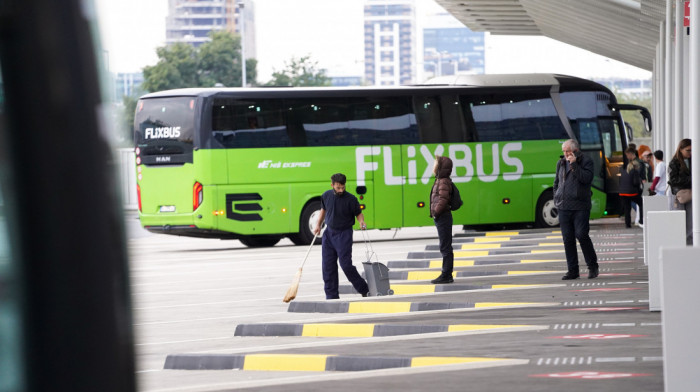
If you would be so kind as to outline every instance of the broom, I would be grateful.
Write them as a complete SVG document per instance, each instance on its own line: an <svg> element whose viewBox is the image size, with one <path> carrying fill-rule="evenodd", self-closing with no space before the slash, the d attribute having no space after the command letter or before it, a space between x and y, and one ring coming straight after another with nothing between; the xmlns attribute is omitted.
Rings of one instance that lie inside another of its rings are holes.
<svg viewBox="0 0 700 392"><path fill-rule="evenodd" d="M296 298L297 293L299 286L303 267L307 259L311 249L313 246L317 237L317 234L314 234L314 236L304 258L300 266L297 271L292 283L290 287L287 291L285 296L283 302L287 303Z"/></svg>

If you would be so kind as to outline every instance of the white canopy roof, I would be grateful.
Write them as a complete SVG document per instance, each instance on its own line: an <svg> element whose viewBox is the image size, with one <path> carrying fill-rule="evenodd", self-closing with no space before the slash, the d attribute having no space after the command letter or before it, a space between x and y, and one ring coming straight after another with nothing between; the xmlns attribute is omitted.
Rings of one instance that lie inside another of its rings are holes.
<svg viewBox="0 0 700 392"><path fill-rule="evenodd" d="M473 31L486 31L496 35L542 35L644 69L651 71L659 36L660 22L665 19L665 0L435 0L444 8Z"/></svg>

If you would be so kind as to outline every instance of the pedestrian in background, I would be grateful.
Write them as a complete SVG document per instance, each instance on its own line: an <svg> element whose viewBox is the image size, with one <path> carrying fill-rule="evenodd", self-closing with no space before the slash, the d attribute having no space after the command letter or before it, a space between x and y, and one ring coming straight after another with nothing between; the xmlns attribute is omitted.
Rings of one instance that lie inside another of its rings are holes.
<svg viewBox="0 0 700 392"><path fill-rule="evenodd" d="M636 152L632 147L628 147L625 151L625 155L628 161L627 165L620 173L619 195L623 206L624 219L626 228L631 228L631 218L632 202L638 206L637 217L639 221L637 224L643 228L643 203L641 194L642 192L642 172L644 169L641 162L636 158Z"/></svg>
<svg viewBox="0 0 700 392"><path fill-rule="evenodd" d="M647 150L643 152L641 156L641 160L643 164L643 189L642 195L647 194L651 196L652 195L649 191L654 179L654 172L652 159L653 155L651 151L647 149Z"/></svg>
<svg viewBox="0 0 700 392"><path fill-rule="evenodd" d="M563 143L562 150L564 154L557 164L553 188L555 205L558 209L560 226L567 260L567 273L563 276L562 280L578 279L580 274L576 241L577 239L589 270L588 279L596 278L599 273L597 255L589 235L590 226L591 194L591 187L594 176L594 165L592 159L582 153L576 140L570 139Z"/></svg>
<svg viewBox="0 0 700 392"><path fill-rule="evenodd" d="M439 248L443 259L441 273L437 278L430 282L434 284L454 283L453 274L454 255L452 245L452 231L453 219L450 207L450 201L452 186L451 176L453 165L451 158L440 156L436 156L433 169L435 180L431 190L430 199L430 215L434 220L435 225L437 229L439 241Z"/></svg>
<svg viewBox="0 0 700 392"><path fill-rule="evenodd" d="M356 268L352 263L353 226L356 216L362 230L366 229L364 217L357 198L345 190L346 176L340 172L331 176L331 189L323 193L321 199L322 207L314 233L318 235L321 231L324 219L327 225L322 237L322 271L326 299L339 299L339 289L338 264L356 291L366 298L369 291L367 282L361 277Z"/></svg>
<svg viewBox="0 0 700 392"><path fill-rule="evenodd" d="M692 201L689 195L692 195L691 162L691 139L683 139L680 142L672 159L669 163L669 179L668 184L671 188L671 193L675 196L674 205L674 209L685 211L686 229L686 245L693 245L692 223ZM679 192L689 193L688 199L683 204L679 199Z"/></svg>
<svg viewBox="0 0 700 392"><path fill-rule="evenodd" d="M654 178L650 187L650 191L654 192L659 195L664 196L666 195L667 184L667 180L666 165L663 159L665 154L660 150L658 150L653 153L656 163L654 169Z"/></svg>

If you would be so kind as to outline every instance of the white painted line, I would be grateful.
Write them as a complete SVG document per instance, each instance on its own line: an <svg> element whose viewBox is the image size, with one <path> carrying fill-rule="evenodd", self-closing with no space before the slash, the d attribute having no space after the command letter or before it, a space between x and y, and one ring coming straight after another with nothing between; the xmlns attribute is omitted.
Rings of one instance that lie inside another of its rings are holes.
<svg viewBox="0 0 700 392"><path fill-rule="evenodd" d="M635 362L637 358L633 357L610 357L608 358L597 358L596 357L595 362Z"/></svg>
<svg viewBox="0 0 700 392"><path fill-rule="evenodd" d="M604 323L603 326L606 327L634 327L637 325L634 323Z"/></svg>

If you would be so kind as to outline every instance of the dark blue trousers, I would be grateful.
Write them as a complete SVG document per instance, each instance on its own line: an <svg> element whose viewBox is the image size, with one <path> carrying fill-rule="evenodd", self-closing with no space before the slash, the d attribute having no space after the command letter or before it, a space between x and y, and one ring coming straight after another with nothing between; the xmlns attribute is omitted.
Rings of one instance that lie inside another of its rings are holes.
<svg viewBox="0 0 700 392"><path fill-rule="evenodd" d="M594 268L598 266L596 253L589 235L589 228L590 210L559 210L559 221L566 254L568 274L574 276L579 276L579 270L578 254L576 246L576 240L578 240L586 263L589 269Z"/></svg>
<svg viewBox="0 0 700 392"><path fill-rule="evenodd" d="M327 227L322 237L322 270L326 299L339 299L339 294L338 289L339 285L338 268L338 263L344 273L357 292L361 294L366 294L369 290L367 283L360 275L355 267L352 263L352 255L353 233L352 228L344 230L335 231Z"/></svg>
<svg viewBox="0 0 700 392"><path fill-rule="evenodd" d="M452 244L452 232L453 218L451 212L445 212L434 219L438 234L440 252L443 258L442 271L442 275L452 275L454 262L454 256Z"/></svg>

